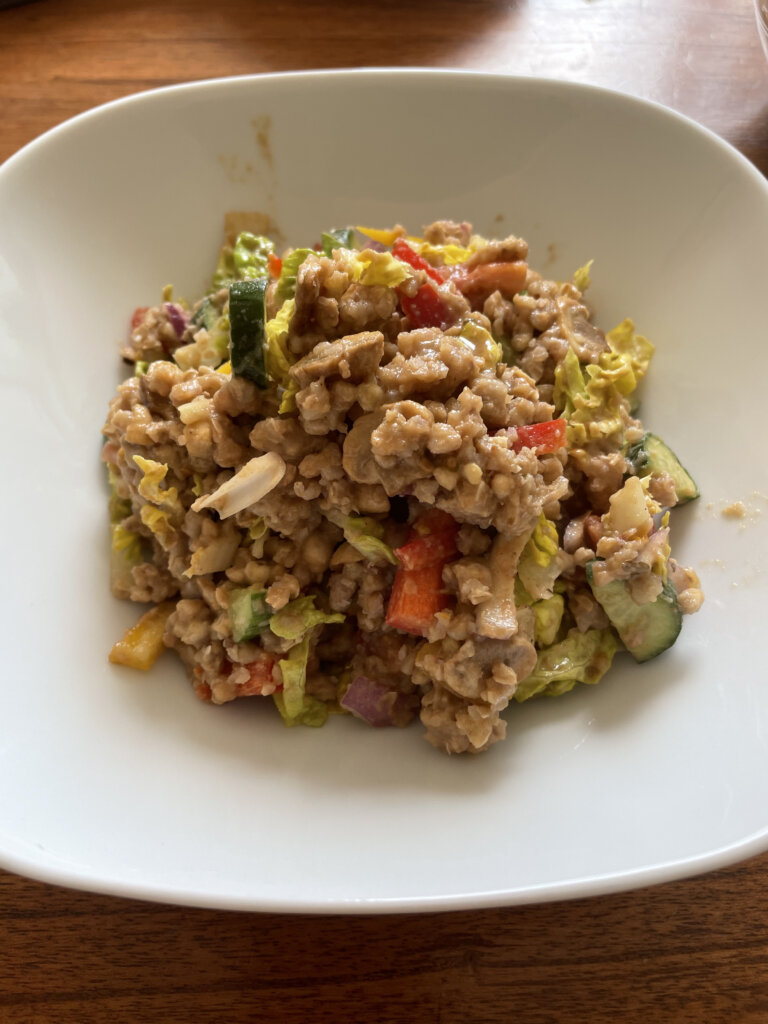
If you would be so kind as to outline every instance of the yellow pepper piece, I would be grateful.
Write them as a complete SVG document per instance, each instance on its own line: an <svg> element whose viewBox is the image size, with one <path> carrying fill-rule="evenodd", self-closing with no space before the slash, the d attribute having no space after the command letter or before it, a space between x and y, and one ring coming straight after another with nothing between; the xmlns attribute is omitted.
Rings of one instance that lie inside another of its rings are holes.
<svg viewBox="0 0 768 1024"><path fill-rule="evenodd" d="M145 671L152 666L164 649L163 636L166 623L175 606L175 602L166 602L155 607L141 616L137 622L127 630L121 640L116 642L109 653L109 661L114 664L119 664Z"/></svg>
<svg viewBox="0 0 768 1024"><path fill-rule="evenodd" d="M385 246L391 246L402 234L402 229L380 229L356 226L356 230L367 237Z"/></svg>
<svg viewBox="0 0 768 1024"><path fill-rule="evenodd" d="M217 372L224 374L231 374L231 361L226 361L217 367Z"/></svg>

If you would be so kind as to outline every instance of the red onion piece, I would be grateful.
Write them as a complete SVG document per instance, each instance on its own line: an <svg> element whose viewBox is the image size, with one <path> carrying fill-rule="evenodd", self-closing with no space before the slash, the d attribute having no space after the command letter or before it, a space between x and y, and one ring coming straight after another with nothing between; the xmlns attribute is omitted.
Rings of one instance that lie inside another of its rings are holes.
<svg viewBox="0 0 768 1024"><path fill-rule="evenodd" d="M374 727L383 727L406 724L413 714L407 697L365 676L359 675L353 680L340 702L341 706Z"/></svg>
<svg viewBox="0 0 768 1024"><path fill-rule="evenodd" d="M164 308L170 322L178 338L181 338L187 326L187 317L183 309L178 305L174 303L166 302Z"/></svg>

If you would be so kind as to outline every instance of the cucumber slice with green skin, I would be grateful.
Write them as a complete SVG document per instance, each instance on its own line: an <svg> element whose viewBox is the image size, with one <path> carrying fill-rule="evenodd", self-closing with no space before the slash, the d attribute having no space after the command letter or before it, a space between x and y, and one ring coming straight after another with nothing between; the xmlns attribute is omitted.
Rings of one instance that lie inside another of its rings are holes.
<svg viewBox="0 0 768 1024"><path fill-rule="evenodd" d="M657 472L666 472L674 482L678 506L698 497L700 493L696 483L671 450L659 437L651 433L646 433L641 440L628 448L626 456L637 476L645 476Z"/></svg>
<svg viewBox="0 0 768 1024"><path fill-rule="evenodd" d="M268 385L264 353L266 314L265 295L268 281L264 278L232 282L229 292L230 343L230 357L233 375L250 380L260 388L266 389Z"/></svg>
<svg viewBox="0 0 768 1024"><path fill-rule="evenodd" d="M199 327L203 327L208 330L212 330L217 321L221 315L221 311L212 301L209 297L206 297L191 318L190 323Z"/></svg>
<svg viewBox="0 0 768 1024"><path fill-rule="evenodd" d="M252 639L267 627L272 614L266 604L266 591L253 588L239 588L231 591L229 611L233 638L238 643Z"/></svg>
<svg viewBox="0 0 768 1024"><path fill-rule="evenodd" d="M595 584L593 576L594 562L589 562L586 568L588 581L593 593L630 654L639 662L644 662L660 654L673 645L680 632L682 624L682 614L679 607L675 590L669 582L665 582L662 591L654 601L642 605L635 602L631 595L626 581L616 580L601 586Z"/></svg>

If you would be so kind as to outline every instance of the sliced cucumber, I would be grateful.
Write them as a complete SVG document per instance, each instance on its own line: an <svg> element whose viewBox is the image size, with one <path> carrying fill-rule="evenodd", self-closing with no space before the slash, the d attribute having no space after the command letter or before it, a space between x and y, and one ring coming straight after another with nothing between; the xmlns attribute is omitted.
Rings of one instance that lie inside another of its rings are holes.
<svg viewBox="0 0 768 1024"><path fill-rule="evenodd" d="M671 450L659 437L651 433L646 433L641 440L628 448L626 456L638 477L658 472L666 472L674 482L678 505L685 503L698 497L700 493L696 483Z"/></svg>
<svg viewBox="0 0 768 1024"><path fill-rule="evenodd" d="M233 375L250 380L264 390L268 385L264 353L266 315L265 296L267 285L267 279L258 279L232 282L229 291L230 346L230 357Z"/></svg>
<svg viewBox="0 0 768 1024"><path fill-rule="evenodd" d="M237 643L252 639L266 628L271 617L271 613L266 604L266 591L252 587L235 589L231 592L229 610L233 638Z"/></svg>
<svg viewBox="0 0 768 1024"><path fill-rule="evenodd" d="M203 327L208 330L212 330L221 315L221 311L213 302L210 297L206 297L202 302L190 320L191 324L198 327Z"/></svg>
<svg viewBox="0 0 768 1024"><path fill-rule="evenodd" d="M601 586L595 584L593 576L594 561L587 564L587 578L594 595L629 652L639 662L644 662L660 654L674 643L681 629L682 617L675 590L668 581L664 585L662 591L654 601L639 605L632 597L626 581L616 580Z"/></svg>

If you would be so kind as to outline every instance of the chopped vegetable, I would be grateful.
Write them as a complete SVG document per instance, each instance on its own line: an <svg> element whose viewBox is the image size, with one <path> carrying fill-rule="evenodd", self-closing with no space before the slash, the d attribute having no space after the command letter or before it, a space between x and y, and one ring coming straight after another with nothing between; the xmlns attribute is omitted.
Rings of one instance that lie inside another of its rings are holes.
<svg viewBox="0 0 768 1024"><path fill-rule="evenodd" d="M453 282L469 301L476 304L497 290L503 297L511 299L525 287L528 269L527 264L523 261L480 264L468 270L462 267L453 274Z"/></svg>
<svg viewBox="0 0 768 1024"><path fill-rule="evenodd" d="M677 505L683 504L700 496L696 483L669 447L655 434L647 433L640 440L628 448L626 456L635 473L641 477L647 474L666 473L672 480L674 485Z"/></svg>
<svg viewBox="0 0 768 1024"><path fill-rule="evenodd" d="M326 515L328 519L343 530L345 540L366 559L373 562L387 561L393 564L397 564L397 559L391 548L381 539L383 535L383 528L379 522L369 517L356 517L346 516L331 509Z"/></svg>
<svg viewBox="0 0 768 1024"><path fill-rule="evenodd" d="M442 284L444 280L441 274L422 256L415 252L413 248L403 239L397 239L392 247L392 255L414 268L425 271L431 279L435 281L439 284Z"/></svg>
<svg viewBox="0 0 768 1024"><path fill-rule="evenodd" d="M610 667L614 656L620 645L611 629L591 630L582 633L572 628L561 642L539 651L536 665L532 673L519 683L514 695L517 702L522 702L537 695L558 696L570 691L577 683L593 684L598 682Z"/></svg>
<svg viewBox="0 0 768 1024"><path fill-rule="evenodd" d="M342 613L327 613L315 607L315 595L310 595L295 599L273 614L269 623L269 627L272 633L283 639L297 641L318 625L340 623L344 621L345 617Z"/></svg>
<svg viewBox="0 0 768 1024"><path fill-rule="evenodd" d="M579 267L574 273L573 278L573 282L575 286L579 291L584 292L589 287L591 282L590 277L590 270L595 260L589 260L587 263Z"/></svg>
<svg viewBox="0 0 768 1024"><path fill-rule="evenodd" d="M230 594L229 614L232 627L232 635L235 642L242 642L252 639L268 627L272 613L266 603L266 591L255 586L245 588L235 588Z"/></svg>
<svg viewBox="0 0 768 1024"><path fill-rule="evenodd" d="M141 616L137 622L126 631L122 639L115 643L110 652L109 657L110 662L145 671L152 666L164 649L163 636L166 623L175 608L174 602L168 602L156 606Z"/></svg>
<svg viewBox="0 0 768 1024"><path fill-rule="evenodd" d="M265 298L267 283L265 277L254 280L235 281L230 287L229 298L230 337L230 360L233 374L251 381L263 390L268 385L264 351L266 316Z"/></svg>
<svg viewBox="0 0 768 1024"><path fill-rule="evenodd" d="M560 572L558 532L554 524L541 513L531 536L523 549L518 565L518 578L528 594L536 601L548 598L552 595L555 580Z"/></svg>
<svg viewBox="0 0 768 1024"><path fill-rule="evenodd" d="M282 303L294 297L296 290L299 268L308 256L314 254L314 250L307 248L297 248L282 258L282 266L275 293L276 302Z"/></svg>
<svg viewBox="0 0 768 1024"><path fill-rule="evenodd" d="M587 577L595 597L602 607L629 652L637 662L643 662L655 657L670 647L676 640L682 625L682 616L674 587L668 582L663 583L661 592L655 600L640 604L633 599L627 581L616 579L602 585L597 585L594 572L597 562L590 562L587 566Z"/></svg>
<svg viewBox="0 0 768 1024"><path fill-rule="evenodd" d="M262 236L256 236L249 232L241 232L236 238L234 246L224 245L220 251L219 260L213 279L213 286L215 290L231 285L235 281L255 280L266 277L268 273L268 257L274 250L274 245L270 240Z"/></svg>
<svg viewBox="0 0 768 1024"><path fill-rule="evenodd" d="M269 452L252 459L213 493L198 498L191 506L192 511L198 512L205 508L214 508L222 519L233 515L258 502L279 484L286 472L286 465L282 457L275 452Z"/></svg>
<svg viewBox="0 0 768 1024"><path fill-rule="evenodd" d="M273 676L275 661L270 655L263 653L259 657L243 666L250 672L250 678L245 682L237 684L237 693L239 697L264 695L265 691L272 694L276 689Z"/></svg>
<svg viewBox="0 0 768 1024"><path fill-rule="evenodd" d="M449 517L451 526L444 526L434 532L423 534L418 534L404 545L394 551L395 556L404 570L415 570L422 569L437 563L444 564L458 554L456 539L459 527L455 521Z"/></svg>
<svg viewBox="0 0 768 1024"><path fill-rule="evenodd" d="M443 590L442 579L442 563L434 563L419 569L408 570L401 567L397 570L387 610L386 621L389 626L414 635L425 636L437 612L451 605L451 597Z"/></svg>
<svg viewBox="0 0 768 1024"><path fill-rule="evenodd" d="M430 327L445 327L449 326L453 318L446 303L430 284L424 283L413 297L409 296L403 292L399 292L400 303L403 313L407 316L413 328Z"/></svg>
<svg viewBox="0 0 768 1024"><path fill-rule="evenodd" d="M395 287L401 284L412 276L411 271L388 251L378 252L372 249L365 249L357 252L350 260L350 272L353 280L365 286L376 286Z"/></svg>
<svg viewBox="0 0 768 1024"><path fill-rule="evenodd" d="M527 425L522 425L515 428L509 428L509 436L515 435L513 446L514 450L519 451L525 447L533 449L538 454L547 454L562 450L566 445L566 421L562 417L554 420Z"/></svg>
<svg viewBox="0 0 768 1024"><path fill-rule="evenodd" d="M333 229L327 232L323 232L321 236L321 245L323 253L327 257L331 257L334 250L340 248L349 249L353 249L353 229L348 227L347 228Z"/></svg>
<svg viewBox="0 0 768 1024"><path fill-rule="evenodd" d="M341 706L374 728L395 726L398 710L402 713L403 695L381 683L359 674L350 683L340 701Z"/></svg>

